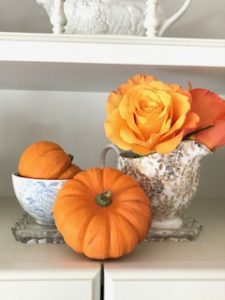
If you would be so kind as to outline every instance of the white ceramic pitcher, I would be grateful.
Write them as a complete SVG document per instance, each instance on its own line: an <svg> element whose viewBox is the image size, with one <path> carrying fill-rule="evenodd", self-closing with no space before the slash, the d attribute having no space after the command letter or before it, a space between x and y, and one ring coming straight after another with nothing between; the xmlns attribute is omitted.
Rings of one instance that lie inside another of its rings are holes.
<svg viewBox="0 0 225 300"><path fill-rule="evenodd" d="M44 6L48 14L53 27L53 33L84 34L114 34L137 35L141 36L145 35L149 37L162 36L166 30L180 18L187 10L192 0L185 0L182 6L174 15L167 19L165 17L164 0L64 0L35 0L40 4Z"/></svg>

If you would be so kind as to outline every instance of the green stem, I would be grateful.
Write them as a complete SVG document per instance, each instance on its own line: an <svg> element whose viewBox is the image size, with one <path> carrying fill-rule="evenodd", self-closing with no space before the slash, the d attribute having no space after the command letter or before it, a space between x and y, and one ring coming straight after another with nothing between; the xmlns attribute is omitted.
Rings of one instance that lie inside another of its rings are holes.
<svg viewBox="0 0 225 300"><path fill-rule="evenodd" d="M96 204L102 207L108 207L112 202L112 195L111 191L106 190L106 191L103 192L103 193L96 195L95 202L96 200Z"/></svg>

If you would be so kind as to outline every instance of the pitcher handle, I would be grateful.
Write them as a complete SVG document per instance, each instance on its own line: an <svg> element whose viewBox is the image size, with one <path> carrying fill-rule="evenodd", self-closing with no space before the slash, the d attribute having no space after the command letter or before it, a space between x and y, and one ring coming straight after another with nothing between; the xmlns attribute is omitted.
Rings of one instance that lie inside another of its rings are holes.
<svg viewBox="0 0 225 300"><path fill-rule="evenodd" d="M161 28L159 29L158 36L162 36L167 29L172 25L180 18L182 17L187 10L190 5L192 0L186 0L183 5L175 14L165 21Z"/></svg>
<svg viewBox="0 0 225 300"><path fill-rule="evenodd" d="M106 158L107 154L110 150L114 150L116 152L117 156L119 156L121 152L116 146L112 144L107 144L109 145L106 145L103 149L101 153L100 160L100 165L102 168L105 167L106 163Z"/></svg>

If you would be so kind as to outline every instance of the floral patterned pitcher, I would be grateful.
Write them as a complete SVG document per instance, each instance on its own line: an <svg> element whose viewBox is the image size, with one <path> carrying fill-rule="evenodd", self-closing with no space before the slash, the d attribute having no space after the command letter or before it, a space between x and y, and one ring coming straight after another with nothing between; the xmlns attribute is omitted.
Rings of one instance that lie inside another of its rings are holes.
<svg viewBox="0 0 225 300"><path fill-rule="evenodd" d="M185 239L193 240L197 237L202 227L193 218L184 218L183 215L186 209L190 204L197 190L199 181L200 162L203 157L211 153L209 149L196 141L186 140L179 145L176 150L168 154L162 154L154 153L147 156L140 157L130 152L122 152L112 144L106 146L102 152L101 162L104 166L107 152L112 149L116 151L117 155L117 168L123 172L135 178L143 188L151 200L153 213L153 220L150 232L147 239L160 240L171 238L176 240Z"/></svg>

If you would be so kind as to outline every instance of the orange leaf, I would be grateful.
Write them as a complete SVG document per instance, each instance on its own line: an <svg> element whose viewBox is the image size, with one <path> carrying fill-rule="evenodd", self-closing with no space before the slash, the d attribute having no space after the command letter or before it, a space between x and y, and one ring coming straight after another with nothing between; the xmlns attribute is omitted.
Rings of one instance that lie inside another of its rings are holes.
<svg viewBox="0 0 225 300"><path fill-rule="evenodd" d="M207 129L201 131L197 133L193 136L193 140L194 139L201 143L205 145L211 150L215 150L220 147L224 145L225 145L225 120L219 120L215 122L215 125Z"/></svg>
<svg viewBox="0 0 225 300"><path fill-rule="evenodd" d="M225 119L225 101L216 94L208 90L197 88L199 89L194 89L190 91L191 94L193 99L192 100L192 106L191 110L199 115L200 118L199 129L207 127L210 125L213 125L215 121L221 119Z"/></svg>

